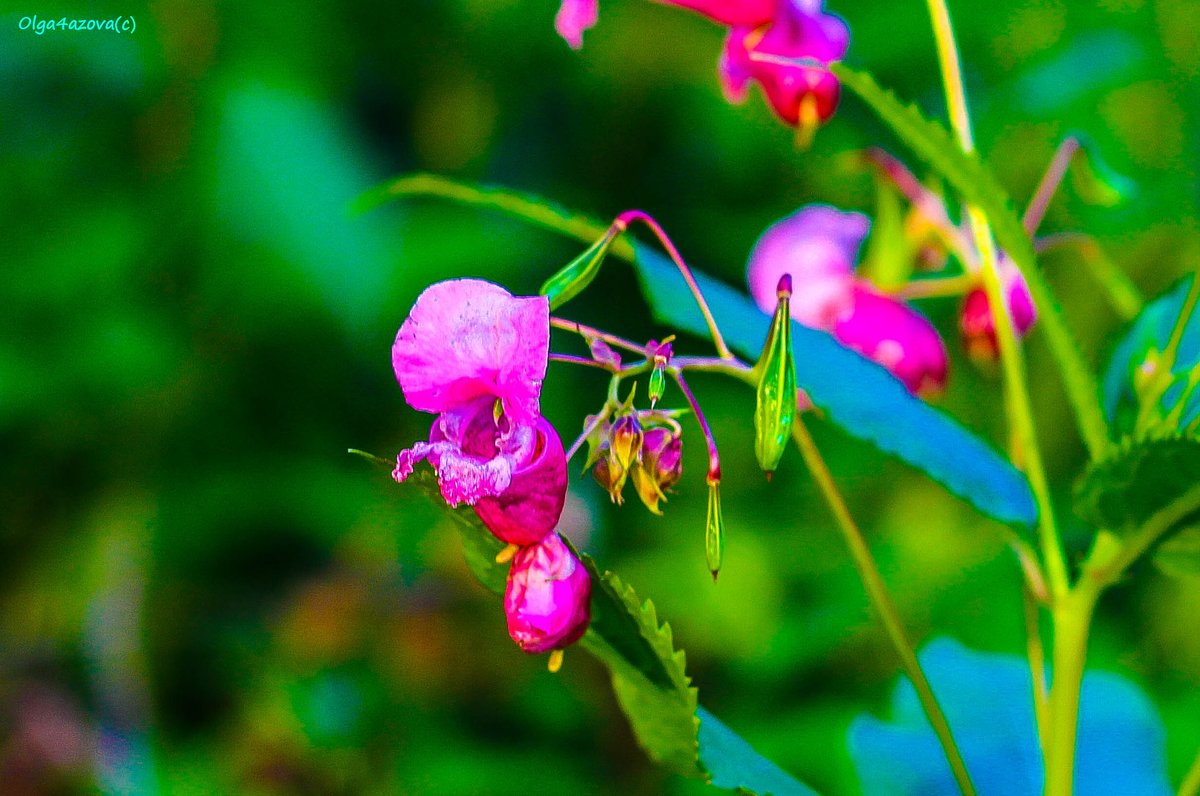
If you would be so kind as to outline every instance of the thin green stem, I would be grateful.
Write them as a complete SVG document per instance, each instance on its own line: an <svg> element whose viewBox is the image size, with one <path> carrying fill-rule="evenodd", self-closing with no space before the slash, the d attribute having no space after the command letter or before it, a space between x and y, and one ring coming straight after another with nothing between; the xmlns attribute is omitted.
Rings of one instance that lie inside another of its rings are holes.
<svg viewBox="0 0 1200 796"><path fill-rule="evenodd" d="M1035 718L1040 747L1044 758L1047 755L1050 723L1045 663L1045 654L1040 632L1040 606L1029 588L1022 588L1024 614L1026 629L1026 646L1031 675Z"/></svg>
<svg viewBox="0 0 1200 796"><path fill-rule="evenodd" d="M1023 358L1015 333L997 268L997 257L988 220L978 207L968 204L967 211L981 263L983 280L995 326L1002 367L1005 377L1010 420L1039 510L1039 540L1052 596L1059 597L1070 587L1033 418ZM964 151L971 154L974 147L961 72L960 61L945 0L927 0L935 35L951 121Z"/></svg>
<svg viewBox="0 0 1200 796"><path fill-rule="evenodd" d="M970 796L975 793L963 760L944 715L903 628L898 612L863 536L851 514L802 418L797 417L791 433L807 466L818 486L842 533L870 600L882 622L944 751L957 783L965 796Z"/></svg>
<svg viewBox="0 0 1200 796"><path fill-rule="evenodd" d="M979 279L975 274L959 274L951 276L917 279L912 280L896 291L896 295L904 300L955 296L961 296L967 293L978 285Z"/></svg>
<svg viewBox="0 0 1200 796"><path fill-rule="evenodd" d="M1197 796L1200 792L1200 752L1198 752L1196 757L1180 786L1177 796Z"/></svg>

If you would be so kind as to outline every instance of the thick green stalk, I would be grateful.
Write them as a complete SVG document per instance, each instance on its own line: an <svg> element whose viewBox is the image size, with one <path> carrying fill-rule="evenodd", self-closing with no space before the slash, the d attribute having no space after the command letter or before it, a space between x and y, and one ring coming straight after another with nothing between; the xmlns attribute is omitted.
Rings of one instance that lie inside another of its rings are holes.
<svg viewBox="0 0 1200 796"><path fill-rule="evenodd" d="M862 534L851 514L802 418L798 416L792 428L793 437L809 470L817 484L844 537L869 598L882 622L944 751L958 785L965 796L971 796L975 791L947 721L926 678L904 629L898 612Z"/></svg>
<svg viewBox="0 0 1200 796"><path fill-rule="evenodd" d="M1197 755L1183 781L1178 792L1178 796L1197 796L1200 792L1200 751Z"/></svg>
<svg viewBox="0 0 1200 796"><path fill-rule="evenodd" d="M1046 763L1045 796L1070 796L1073 790L1074 755L1078 720L1079 698L1086 660L1088 635L1094 607L1102 588L1093 582L1087 581L1056 602L1052 610L1054 620L1053 677L1050 695L1050 712L1049 753Z"/></svg>

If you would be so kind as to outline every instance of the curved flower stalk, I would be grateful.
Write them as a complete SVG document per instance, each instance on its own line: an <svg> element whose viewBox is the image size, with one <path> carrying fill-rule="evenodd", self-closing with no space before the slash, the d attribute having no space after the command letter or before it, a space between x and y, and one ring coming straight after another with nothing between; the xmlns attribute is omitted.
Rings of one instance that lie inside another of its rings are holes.
<svg viewBox="0 0 1200 796"><path fill-rule="evenodd" d="M817 127L833 115L841 91L837 78L828 71L828 64L841 59L849 46L849 30L843 19L824 12L822 0L657 0L661 3L691 9L730 29L717 67L725 97L734 104L744 102L750 82L758 83L774 113L784 122L797 129L801 142L810 140ZM555 21L557 32L575 49L582 47L584 32L598 22L598 0L563 0Z"/></svg>
<svg viewBox="0 0 1200 796"><path fill-rule="evenodd" d="M925 396L936 394L945 387L949 362L943 342L931 322L903 301L882 292L854 271L860 247L871 225L867 217L859 213L841 211L825 205L809 205L767 228L750 254L747 273L751 294L763 312L775 311L775 288L780 276L790 272L796 286L791 301L791 316L804 325L828 331L842 343L885 367L904 383L911 392Z"/></svg>

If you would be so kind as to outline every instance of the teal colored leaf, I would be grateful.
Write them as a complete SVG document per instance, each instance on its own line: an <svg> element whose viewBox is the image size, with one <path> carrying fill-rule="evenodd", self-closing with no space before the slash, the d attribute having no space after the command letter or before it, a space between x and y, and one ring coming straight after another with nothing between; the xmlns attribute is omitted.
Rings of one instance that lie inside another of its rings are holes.
<svg viewBox="0 0 1200 796"><path fill-rule="evenodd" d="M1011 524L1033 526L1038 513L1026 479L1001 455L946 414L909 394L902 384L881 367L839 344L829 335L793 323L792 332L797 382L837 426L922 470L987 515ZM366 208L389 198L420 195L441 197L473 206L493 209L588 243L603 235L607 227L535 197L495 188L468 186L431 175L413 175L380 186L360 202ZM708 330L679 273L668 260L649 247L620 240L611 247L614 254L633 263L658 321L706 338ZM696 278L730 346L749 359L758 357L770 321L746 295L695 271Z"/></svg>
<svg viewBox="0 0 1200 796"><path fill-rule="evenodd" d="M918 657L957 741L979 796L1005 796L1041 794L1044 782L1044 769L1037 731L1030 664L1023 657L974 651L944 637L928 643ZM1083 677L1079 706L1077 751L1073 792L1081 796L1134 793L1140 796L1167 796L1172 793L1167 776L1165 729L1150 700L1135 683L1109 672L1089 671ZM865 794L884 796L957 796L960 792L910 682L905 677L892 694L890 721L860 715L849 730L850 752Z"/></svg>
<svg viewBox="0 0 1200 796"><path fill-rule="evenodd" d="M1200 485L1200 439L1176 436L1140 439L1131 438L1113 447L1107 455L1090 466L1077 486L1075 506L1077 514L1094 527L1107 529L1119 534L1131 533L1144 525L1153 515L1188 495Z"/></svg>
<svg viewBox="0 0 1200 796"><path fill-rule="evenodd" d="M763 796L813 796L815 792L798 782L773 763L760 755L744 740L703 708L699 708L700 728L699 734L701 762L709 772L711 784L732 790L747 790L745 783L754 783L753 791Z"/></svg>
<svg viewBox="0 0 1200 796"><path fill-rule="evenodd" d="M797 383L830 420L854 436L869 441L923 471L987 515L1004 522L1028 526L1036 523L1037 511L1027 480L1004 457L941 411L916 398L884 368L845 347L828 334L792 322L792 339ZM635 263L644 291L658 321L680 331L706 337L708 329L679 272L670 261L645 245L635 244ZM771 321L747 296L699 272L692 272L729 347L751 360L758 355Z"/></svg>
<svg viewBox="0 0 1200 796"><path fill-rule="evenodd" d="M686 672L685 652L675 649L671 627L660 622L652 602L642 599L612 571L601 571L591 555L579 555L592 578L591 623L579 645L608 667L617 699L628 719L640 744L651 759L686 777L706 778L719 787L757 794L811 794L815 793L755 752L747 743L697 705L697 692ZM505 546L489 532L472 509L445 509L459 534L468 566L484 587L500 596L504 593L509 565L495 562L495 555ZM431 470L419 468L406 480L437 503L444 505ZM389 461L356 452L377 463L389 466Z"/></svg>
<svg viewBox="0 0 1200 796"><path fill-rule="evenodd" d="M1111 356L1104 376L1103 389L1104 409L1115 429L1122 434L1132 434L1138 431L1137 422L1146 394L1139 384L1145 385L1144 378L1157 353L1165 352L1195 276L1184 278L1165 294L1148 304L1130 326ZM1200 389L1187 395L1188 380L1200 366L1200 313L1193 312L1183 330L1171 369L1171 378L1156 407L1152 410L1150 419L1165 420L1175 412L1174 422L1163 425L1162 430L1195 434L1200 420Z"/></svg>
<svg viewBox="0 0 1200 796"><path fill-rule="evenodd" d="M904 104L891 92L880 87L871 75L834 63L831 68L845 86L866 102L900 139L951 185L965 200L981 209L988 218L998 243L1019 266L1028 284L1039 313L1039 324L1059 365L1081 435L1093 457L1100 455L1107 446L1109 435L1100 406L1096 378L1066 324L1061 311L1037 262L1031 242L1005 191L975 154L966 154L944 126L926 118L915 106Z"/></svg>

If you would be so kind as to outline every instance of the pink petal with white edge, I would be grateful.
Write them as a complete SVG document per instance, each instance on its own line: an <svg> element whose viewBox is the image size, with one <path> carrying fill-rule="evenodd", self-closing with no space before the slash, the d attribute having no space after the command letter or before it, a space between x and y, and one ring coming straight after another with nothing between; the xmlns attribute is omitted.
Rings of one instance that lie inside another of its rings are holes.
<svg viewBox="0 0 1200 796"><path fill-rule="evenodd" d="M397 334L392 351L394 370L407 402L417 410L437 413L452 410L485 395L499 399L507 416L516 425L532 425L539 415L539 395L547 367L549 344L549 306L546 297L515 297L497 285L481 280L461 279L435 283L421 294Z"/></svg>
<svg viewBox="0 0 1200 796"><path fill-rule="evenodd" d="M595 25L598 19L598 0L563 0L555 19L555 27L560 36L574 49L581 49L583 42L583 33Z"/></svg>

